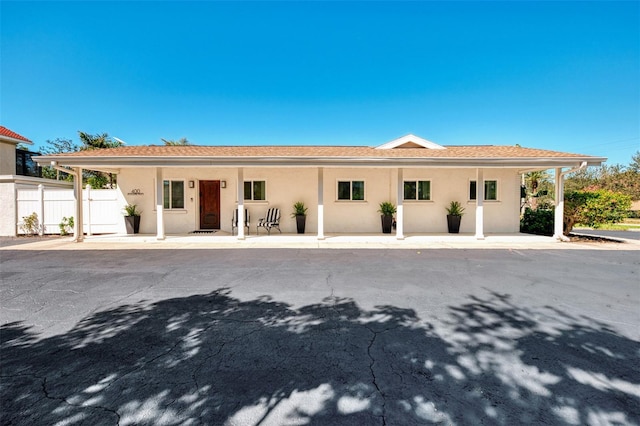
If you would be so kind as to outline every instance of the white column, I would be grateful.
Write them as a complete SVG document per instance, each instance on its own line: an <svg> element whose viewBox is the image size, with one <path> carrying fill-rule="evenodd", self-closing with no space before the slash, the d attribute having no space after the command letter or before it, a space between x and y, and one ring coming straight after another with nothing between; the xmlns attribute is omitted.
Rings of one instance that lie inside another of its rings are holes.
<svg viewBox="0 0 640 426"><path fill-rule="evenodd" d="M163 214L164 206L164 188L162 168L158 167L156 170L156 204L157 226L157 240L164 240L166 236L165 234L164 217L164 212Z"/></svg>
<svg viewBox="0 0 640 426"><path fill-rule="evenodd" d="M44 233L44 226L45 222L44 211L44 185L39 183L38 188L38 210L39 230L39 234L41 237Z"/></svg>
<svg viewBox="0 0 640 426"><path fill-rule="evenodd" d="M480 240L484 239L483 223L484 223L483 211L484 191L484 186L483 169L479 168L477 169L476 184L476 230L475 237Z"/></svg>
<svg viewBox="0 0 640 426"><path fill-rule="evenodd" d="M92 236L91 225L91 185L87 184L85 188L86 193L87 207L87 236Z"/></svg>
<svg viewBox="0 0 640 426"><path fill-rule="evenodd" d="M555 201L554 224L554 233L553 238L559 240L565 240L563 232L564 208L564 177L562 174L562 168L555 168Z"/></svg>
<svg viewBox="0 0 640 426"><path fill-rule="evenodd" d="M404 193L403 172L403 168L398 168L397 175L397 203L396 226L396 237L399 241L404 239L403 230L403 197Z"/></svg>
<svg viewBox="0 0 640 426"><path fill-rule="evenodd" d="M318 209L317 238L319 240L325 239L324 230L324 223L323 188L324 179L323 176L323 168L319 166L318 171L318 180L317 187L318 191L317 195L318 203Z"/></svg>
<svg viewBox="0 0 640 426"><path fill-rule="evenodd" d="M76 207L76 211L74 223L74 241L78 242L82 242L84 237L83 222L83 203L82 180L83 172L82 168L74 168L74 195Z"/></svg>
<svg viewBox="0 0 640 426"><path fill-rule="evenodd" d="M239 167L237 171L237 213L238 217L237 230L238 231L237 238L239 240L244 240L245 238L244 229L245 225L244 206L244 187L243 168Z"/></svg>

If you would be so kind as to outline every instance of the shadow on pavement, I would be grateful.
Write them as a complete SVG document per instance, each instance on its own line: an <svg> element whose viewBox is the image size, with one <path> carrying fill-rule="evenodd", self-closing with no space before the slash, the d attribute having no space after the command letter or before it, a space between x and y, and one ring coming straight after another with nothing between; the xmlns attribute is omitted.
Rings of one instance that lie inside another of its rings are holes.
<svg viewBox="0 0 640 426"><path fill-rule="evenodd" d="M226 289L208 294L171 299L152 304L125 305L87 317L68 333L40 340L19 322L2 327L1 424L215 424L244 425L270 424L353 425L468 424L632 424L640 422L639 343L621 336L601 324L585 318L575 318L549 308L526 309L513 305L508 296L494 293L486 299L470 298L465 305L449 307L449 317L437 326L417 317L414 311L384 305L367 312L350 300L332 299L298 309L266 297L243 302L232 297Z"/></svg>

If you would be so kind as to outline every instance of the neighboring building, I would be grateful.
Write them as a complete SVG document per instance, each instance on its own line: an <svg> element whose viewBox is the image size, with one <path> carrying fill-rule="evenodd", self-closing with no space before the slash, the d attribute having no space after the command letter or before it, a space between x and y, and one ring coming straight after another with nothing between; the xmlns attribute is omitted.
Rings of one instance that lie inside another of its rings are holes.
<svg viewBox="0 0 640 426"><path fill-rule="evenodd" d="M398 206L396 236L401 239L406 234L447 233L446 208L452 200L462 202L466 210L460 231L483 239L486 233L519 233L521 173L555 168L557 179L561 182L567 168L599 166L606 158L513 146L442 146L413 135L408 135L377 147L321 146L133 146L42 156L37 159L42 165L54 161L79 173L84 169L117 172L122 204L137 204L142 213L141 233L155 233L161 239L167 234L182 234L205 228L230 232L233 210L249 208L252 234L257 221L271 206L281 209L281 228L283 232L295 233L295 219L289 218L294 202L301 201L308 205L307 232L324 239L325 233L380 233L379 203L389 200ZM239 239L244 237L244 230L239 226Z"/></svg>
<svg viewBox="0 0 640 426"><path fill-rule="evenodd" d="M0 219L0 236L16 236L18 223L16 201L17 190L23 188L36 188L41 184L46 187L65 188L71 188L73 183L41 178L41 168L34 160L39 154L27 150L17 149L18 145L32 145L31 141L25 137L0 125Z"/></svg>

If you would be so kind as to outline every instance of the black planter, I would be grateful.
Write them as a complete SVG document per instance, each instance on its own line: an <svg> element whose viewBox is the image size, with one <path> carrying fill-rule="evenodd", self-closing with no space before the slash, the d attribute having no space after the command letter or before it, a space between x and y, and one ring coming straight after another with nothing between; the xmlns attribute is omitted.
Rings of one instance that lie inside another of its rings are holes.
<svg viewBox="0 0 640 426"><path fill-rule="evenodd" d="M125 216L124 219L125 219L126 233L129 234L137 234L139 233L140 223L141 216Z"/></svg>
<svg viewBox="0 0 640 426"><path fill-rule="evenodd" d="M461 220L461 216L459 216L447 215L448 231L450 233L459 233L460 226Z"/></svg>
<svg viewBox="0 0 640 426"><path fill-rule="evenodd" d="M297 233L299 234L303 234L305 233L306 219L306 215L296 215Z"/></svg>
<svg viewBox="0 0 640 426"><path fill-rule="evenodd" d="M393 220L393 216L387 215L381 215L382 231L384 233L390 234L392 231Z"/></svg>

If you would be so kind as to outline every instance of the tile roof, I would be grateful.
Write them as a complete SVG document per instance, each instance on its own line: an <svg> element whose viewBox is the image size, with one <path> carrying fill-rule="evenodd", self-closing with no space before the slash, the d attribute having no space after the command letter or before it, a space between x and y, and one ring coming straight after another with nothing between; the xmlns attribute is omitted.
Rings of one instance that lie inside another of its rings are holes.
<svg viewBox="0 0 640 426"><path fill-rule="evenodd" d="M568 159L595 158L586 155L512 146L447 146L443 149L408 148L388 149L376 149L371 147L357 146L192 146L130 146L107 149L89 150L55 155L56 157L115 158L159 158L163 157L184 158L317 158L365 158L450 159L508 159L557 158Z"/></svg>
<svg viewBox="0 0 640 426"><path fill-rule="evenodd" d="M31 143L32 141L17 133L3 126L0 126L0 137L8 138L28 143Z"/></svg>

